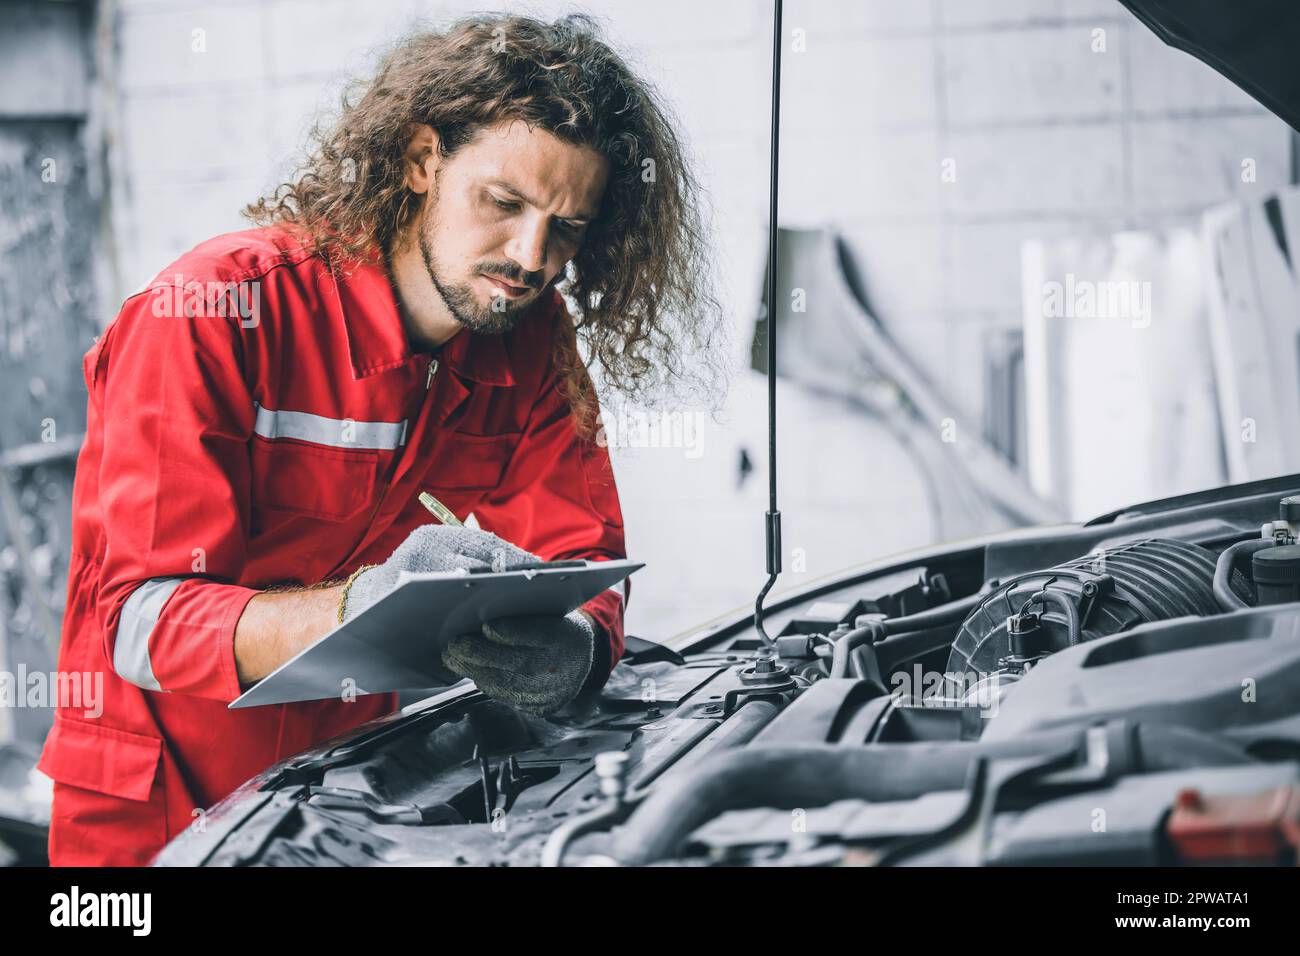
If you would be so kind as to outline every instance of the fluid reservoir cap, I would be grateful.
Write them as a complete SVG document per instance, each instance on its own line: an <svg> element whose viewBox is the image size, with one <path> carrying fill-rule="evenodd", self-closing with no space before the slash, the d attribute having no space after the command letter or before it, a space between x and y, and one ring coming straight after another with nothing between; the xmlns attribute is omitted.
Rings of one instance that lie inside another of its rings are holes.
<svg viewBox="0 0 1300 956"><path fill-rule="evenodd" d="M1254 582L1258 584L1290 585L1300 583L1300 545L1284 545L1265 549L1255 553L1252 562L1252 574Z"/></svg>
<svg viewBox="0 0 1300 956"><path fill-rule="evenodd" d="M1300 524L1300 495L1288 496L1281 499L1279 505L1279 516L1281 520L1293 524Z"/></svg>

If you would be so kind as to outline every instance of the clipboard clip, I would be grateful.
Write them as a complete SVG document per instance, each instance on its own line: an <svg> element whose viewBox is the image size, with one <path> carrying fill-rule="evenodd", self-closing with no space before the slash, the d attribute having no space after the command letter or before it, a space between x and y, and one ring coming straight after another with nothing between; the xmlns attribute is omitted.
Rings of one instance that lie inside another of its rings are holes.
<svg viewBox="0 0 1300 956"><path fill-rule="evenodd" d="M467 573L472 575L534 570L545 570L561 568L586 568L587 562L582 559L570 559L549 562L539 561L529 561L512 563L499 568L489 567L470 568Z"/></svg>

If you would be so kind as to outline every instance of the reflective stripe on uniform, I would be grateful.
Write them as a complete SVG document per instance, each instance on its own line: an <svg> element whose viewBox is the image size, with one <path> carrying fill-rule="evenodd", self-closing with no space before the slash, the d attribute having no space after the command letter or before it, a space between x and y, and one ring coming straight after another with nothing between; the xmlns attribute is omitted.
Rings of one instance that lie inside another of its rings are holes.
<svg viewBox="0 0 1300 956"><path fill-rule="evenodd" d="M183 578L153 578L138 586L127 599L122 609L118 625L112 665L120 677L144 689L162 691L161 686L156 678L150 658L149 643L151 634L163 607Z"/></svg>
<svg viewBox="0 0 1300 956"><path fill-rule="evenodd" d="M407 421L393 422L371 422L329 418L305 412L267 409L255 403L256 412L255 433L267 439L290 438L341 448L393 450L405 444Z"/></svg>

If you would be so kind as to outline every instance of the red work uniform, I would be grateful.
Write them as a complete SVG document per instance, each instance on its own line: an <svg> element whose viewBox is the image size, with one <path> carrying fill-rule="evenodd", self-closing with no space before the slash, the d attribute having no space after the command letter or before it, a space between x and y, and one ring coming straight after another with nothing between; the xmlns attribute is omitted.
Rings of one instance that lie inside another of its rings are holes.
<svg viewBox="0 0 1300 956"><path fill-rule="evenodd" d="M546 559L625 557L622 517L607 450L576 430L552 363L554 336L573 332L560 295L549 292L505 335L458 334L432 355L410 349L381 256L340 264L308 251L283 227L221 235L191 250L130 299L83 360L89 396L87 433L75 479L69 588L58 667L65 673L103 673L102 713L60 706L38 767L55 781L49 848L54 865L141 865L217 800L273 763L395 709L395 694L228 710L241 692L232 649L236 624L251 596L272 585L303 585L345 577L361 565L383 562L415 527L433 520L416 498L427 489L462 518L473 512L480 526ZM609 590L585 605L608 639L609 655L597 648L601 680L623 653L623 592Z"/></svg>

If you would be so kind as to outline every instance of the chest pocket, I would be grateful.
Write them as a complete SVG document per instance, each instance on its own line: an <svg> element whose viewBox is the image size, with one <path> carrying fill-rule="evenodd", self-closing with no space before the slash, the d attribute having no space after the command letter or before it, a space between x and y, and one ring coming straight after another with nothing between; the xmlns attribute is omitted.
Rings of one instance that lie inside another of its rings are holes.
<svg viewBox="0 0 1300 956"><path fill-rule="evenodd" d="M485 492L497 488L502 480L507 466L522 437L522 432L497 435L478 435L456 432L443 434L437 441L427 474L427 482L434 488L465 492Z"/></svg>
<svg viewBox="0 0 1300 956"><path fill-rule="evenodd" d="M344 520L361 512L375 499L380 471L380 451L339 449L286 441L269 442L255 437L252 444L253 506L330 520Z"/></svg>
<svg viewBox="0 0 1300 956"><path fill-rule="evenodd" d="M336 521L345 520L366 510L376 499L382 467L405 441L406 423L366 422L333 419L301 412L275 411L258 407L251 451L253 506Z"/></svg>

